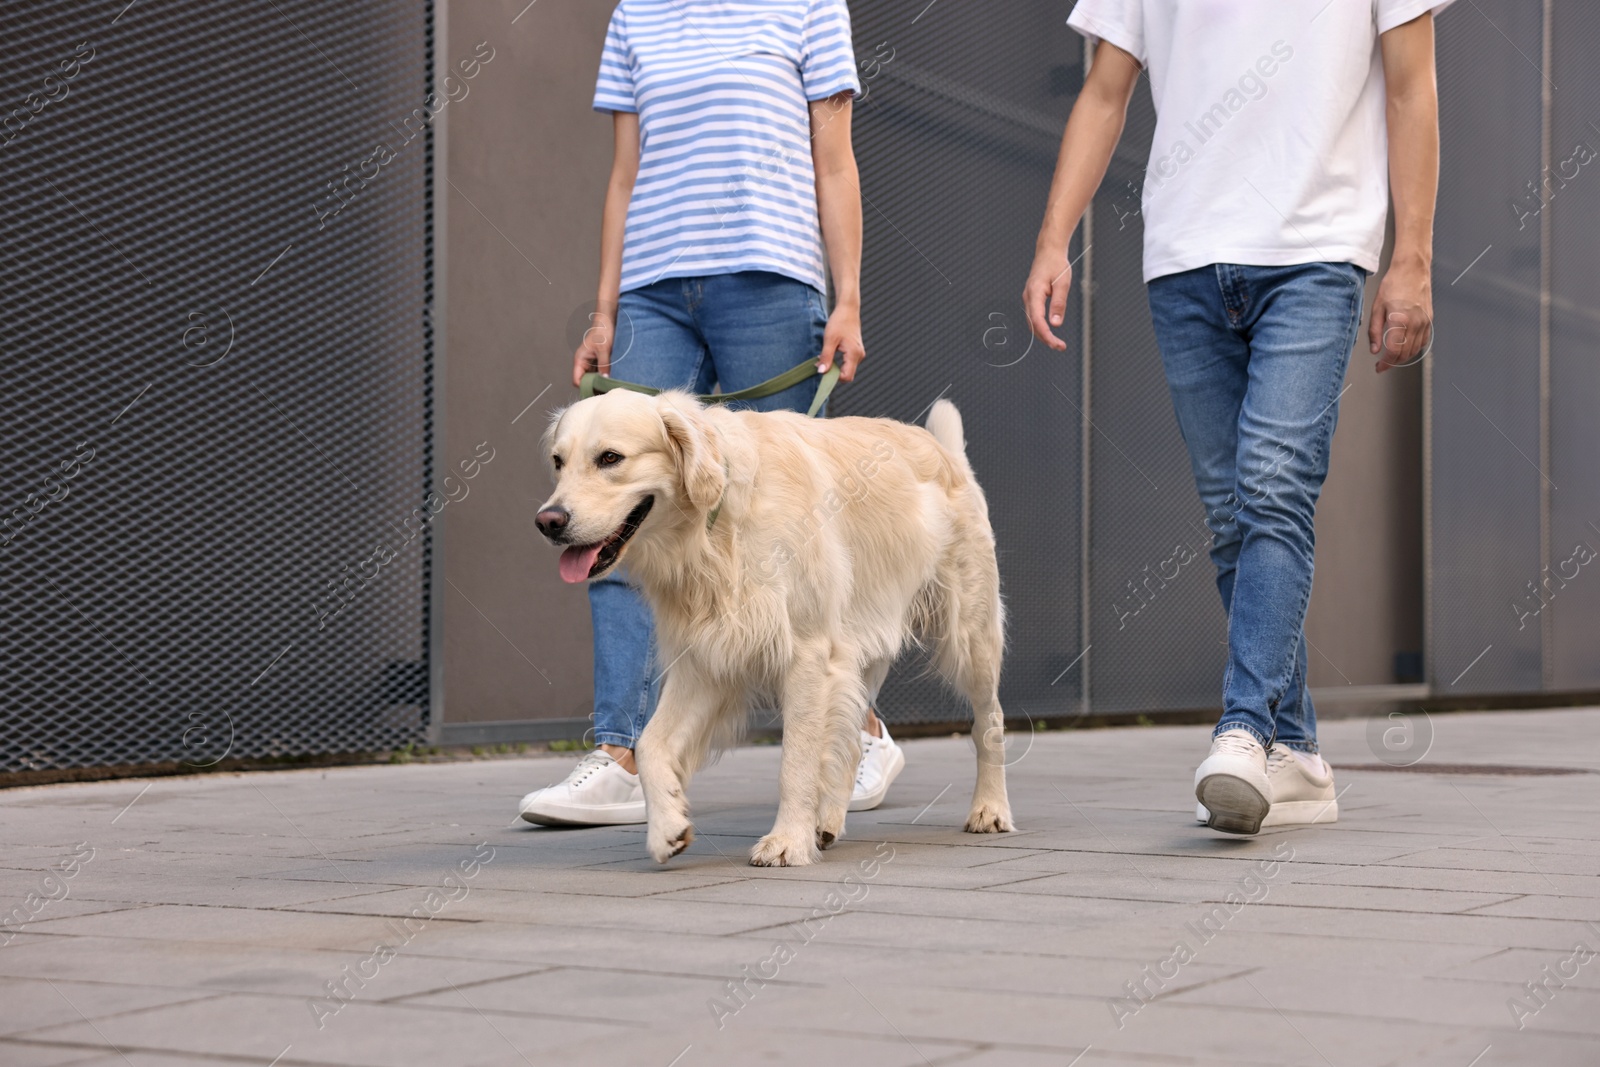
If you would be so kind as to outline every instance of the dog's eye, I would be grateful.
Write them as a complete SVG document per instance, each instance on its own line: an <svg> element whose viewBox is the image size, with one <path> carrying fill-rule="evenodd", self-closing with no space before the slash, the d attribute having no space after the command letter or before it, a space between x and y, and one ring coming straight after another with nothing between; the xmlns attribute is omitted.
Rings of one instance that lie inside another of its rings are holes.
<svg viewBox="0 0 1600 1067"><path fill-rule="evenodd" d="M596 461L598 466L603 467L610 467L622 461L625 457L614 451L608 450L600 454Z"/></svg>
<svg viewBox="0 0 1600 1067"><path fill-rule="evenodd" d="M562 470L563 462L559 455L552 455L552 462L554 470L558 471Z"/></svg>

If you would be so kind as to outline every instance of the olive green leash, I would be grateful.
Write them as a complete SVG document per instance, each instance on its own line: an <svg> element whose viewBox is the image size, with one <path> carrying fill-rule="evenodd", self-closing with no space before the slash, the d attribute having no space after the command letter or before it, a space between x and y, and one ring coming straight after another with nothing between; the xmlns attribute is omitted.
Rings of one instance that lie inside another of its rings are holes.
<svg viewBox="0 0 1600 1067"><path fill-rule="evenodd" d="M703 403L721 403L760 399L774 395L810 379L819 379L816 393L806 414L815 417L839 381L841 368L837 362L824 373L818 376L815 360L809 359L772 378L745 389L733 392L696 396ZM618 388L654 396L663 390L657 388L604 376L592 370L582 376L580 384L580 399L586 399Z"/></svg>

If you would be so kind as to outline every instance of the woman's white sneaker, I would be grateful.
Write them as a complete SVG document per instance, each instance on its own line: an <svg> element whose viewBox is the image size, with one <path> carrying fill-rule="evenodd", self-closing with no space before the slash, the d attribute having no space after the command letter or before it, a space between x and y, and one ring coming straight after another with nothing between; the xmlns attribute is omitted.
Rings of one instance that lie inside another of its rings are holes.
<svg viewBox="0 0 1600 1067"><path fill-rule="evenodd" d="M520 816L526 821L547 825L590 826L646 823L646 811L642 788L638 775L629 773L607 753L596 750L586 754L563 782L527 794L519 805Z"/></svg>
<svg viewBox="0 0 1600 1067"><path fill-rule="evenodd" d="M876 809L883 801L889 788L904 766L904 753L890 736L887 725L880 721L881 737L875 737L866 731L862 730L862 753L850 802L847 810L852 812Z"/></svg>
<svg viewBox="0 0 1600 1067"><path fill-rule="evenodd" d="M1197 769L1195 776L1195 793L1198 801L1208 811L1207 827L1224 832L1251 835L1258 832L1273 803L1265 750L1252 734L1242 729L1230 729L1214 738L1210 754Z"/></svg>

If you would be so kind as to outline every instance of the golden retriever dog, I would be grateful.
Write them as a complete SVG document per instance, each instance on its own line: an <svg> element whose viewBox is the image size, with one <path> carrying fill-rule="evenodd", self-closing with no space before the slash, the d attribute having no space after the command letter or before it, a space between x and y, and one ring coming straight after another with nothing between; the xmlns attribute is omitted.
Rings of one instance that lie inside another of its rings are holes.
<svg viewBox="0 0 1600 1067"><path fill-rule="evenodd" d="M752 849L750 863L760 866L810 864L843 833L867 711L897 654L911 641L931 649L935 668L973 706L977 775L966 831L988 833L1014 830L1004 781L1003 716L997 693L1005 633L994 541L985 499L965 455L961 416L948 400L933 404L925 429L878 417L812 419L796 413L732 411L675 391L653 396L615 389L557 412L545 437L556 488L536 517L541 533L561 547L560 574L571 583L594 579L623 564L653 610L665 677L657 709L637 743L636 757L647 807L649 852L663 864L693 841L686 786L711 752L736 741L752 705L780 708L784 734L775 826Z"/></svg>

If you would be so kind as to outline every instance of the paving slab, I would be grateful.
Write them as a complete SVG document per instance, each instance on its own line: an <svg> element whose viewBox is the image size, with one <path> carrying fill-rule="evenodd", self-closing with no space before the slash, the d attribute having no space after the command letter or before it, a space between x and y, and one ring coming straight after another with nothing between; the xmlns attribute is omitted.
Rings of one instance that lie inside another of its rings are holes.
<svg viewBox="0 0 1600 1067"><path fill-rule="evenodd" d="M571 755L75 784L0 792L0 917L42 891L58 897L0 933L0 1063L8 1067L143 1067L222 1062L345 1067L455 1064L650 1067L767 1064L996 1067L1297 1064L1471 1067L1600 1063L1600 956L1576 962L1577 946L1600 947L1600 710L1434 715L1432 752L1416 768L1384 770L1360 719L1323 724L1324 748L1344 790L1338 824L1231 839L1194 825L1189 780L1207 745L1203 726L1016 733L1008 772L1020 833L976 836L960 832L972 784L973 748L964 738L905 741L908 764L883 808L850 815L846 836L814 867L762 870L744 860L775 814L779 748L761 745L728 753L691 786L698 837L692 849L663 868L648 860L641 826L569 831L530 827L514 817L519 796L566 773ZM1562 775L1458 773L1464 765L1576 770ZM93 848L62 891L51 870Z"/></svg>
<svg viewBox="0 0 1600 1067"><path fill-rule="evenodd" d="M104 1058L100 1052L93 1048L79 1048L57 1045L39 1045L0 1039L0 1062L10 1067L75 1067L79 1065L103 1062Z"/></svg>
<svg viewBox="0 0 1600 1067"><path fill-rule="evenodd" d="M10 1036L45 1025L99 1019L131 1011L197 1000L212 995L198 989L182 990L135 984L24 978L0 978L0 1002L5 1005L4 1017L0 1017L0 1036Z"/></svg>

